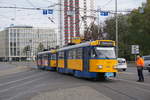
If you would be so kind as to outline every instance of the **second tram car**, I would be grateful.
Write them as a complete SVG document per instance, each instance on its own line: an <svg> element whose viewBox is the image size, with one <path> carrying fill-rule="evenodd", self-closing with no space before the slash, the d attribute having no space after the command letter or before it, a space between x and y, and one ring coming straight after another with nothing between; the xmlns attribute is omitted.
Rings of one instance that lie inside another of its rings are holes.
<svg viewBox="0 0 150 100"><path fill-rule="evenodd" d="M57 65L56 60L57 59L56 55L56 51L54 50L50 51L47 51L38 53L37 58L37 67L40 69L52 70L56 70Z"/></svg>

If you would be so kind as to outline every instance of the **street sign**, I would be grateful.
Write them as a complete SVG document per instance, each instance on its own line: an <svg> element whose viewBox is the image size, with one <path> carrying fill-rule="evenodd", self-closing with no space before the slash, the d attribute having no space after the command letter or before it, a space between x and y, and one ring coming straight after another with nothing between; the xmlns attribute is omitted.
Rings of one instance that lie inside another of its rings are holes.
<svg viewBox="0 0 150 100"><path fill-rule="evenodd" d="M43 9L43 15L52 14L53 14L53 9Z"/></svg>
<svg viewBox="0 0 150 100"><path fill-rule="evenodd" d="M139 45L132 45L131 48L131 53L134 54L139 54Z"/></svg>
<svg viewBox="0 0 150 100"><path fill-rule="evenodd" d="M109 12L101 11L100 14L102 16L108 16Z"/></svg>
<svg viewBox="0 0 150 100"><path fill-rule="evenodd" d="M139 8L139 11L142 15L144 12L144 8Z"/></svg>
<svg viewBox="0 0 150 100"><path fill-rule="evenodd" d="M48 9L47 12L49 14L53 14L53 9Z"/></svg>
<svg viewBox="0 0 150 100"><path fill-rule="evenodd" d="M47 15L47 9L43 9L43 15Z"/></svg>

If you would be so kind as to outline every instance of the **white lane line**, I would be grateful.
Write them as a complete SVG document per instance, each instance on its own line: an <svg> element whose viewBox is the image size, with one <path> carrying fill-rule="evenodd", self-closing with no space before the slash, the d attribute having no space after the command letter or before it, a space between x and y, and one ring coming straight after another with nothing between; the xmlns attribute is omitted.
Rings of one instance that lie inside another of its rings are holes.
<svg viewBox="0 0 150 100"><path fill-rule="evenodd" d="M41 73L39 74L38 74L26 77L16 80L8 82L1 84L0 85L1 86L7 85L17 82L21 81L32 78L33 77L38 76L46 73Z"/></svg>
<svg viewBox="0 0 150 100"><path fill-rule="evenodd" d="M125 74L134 75L138 73L126 72L117 72L121 74Z"/></svg>
<svg viewBox="0 0 150 100"><path fill-rule="evenodd" d="M11 90L9 89L11 89L23 86L31 83L35 81L37 81L43 79L43 77L38 78L40 77L37 78L35 79L24 83L22 84L11 87L8 88L3 90L0 90L0 93L6 92Z"/></svg>
<svg viewBox="0 0 150 100"><path fill-rule="evenodd" d="M30 89L32 90L26 90L28 91L21 92L12 97L11 97L8 99L5 100L14 100L18 97L20 97L28 93L28 94L33 93L38 91L36 89L40 87L46 86L46 84L41 84L36 87Z"/></svg>
<svg viewBox="0 0 150 100"><path fill-rule="evenodd" d="M3 79L16 77L16 75L19 76L16 74L21 74L22 75L27 74L32 72L36 72L32 70L25 70L27 71L22 71L18 73L11 74L3 77L0 77L0 80ZM12 76L13 75L15 76Z"/></svg>

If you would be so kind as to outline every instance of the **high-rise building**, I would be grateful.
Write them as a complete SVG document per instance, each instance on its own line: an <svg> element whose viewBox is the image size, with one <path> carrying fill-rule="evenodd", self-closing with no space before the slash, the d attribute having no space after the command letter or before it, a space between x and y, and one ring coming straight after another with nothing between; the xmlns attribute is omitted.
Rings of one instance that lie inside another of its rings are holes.
<svg viewBox="0 0 150 100"><path fill-rule="evenodd" d="M60 6L60 14L59 12L60 19L59 17L60 21L59 26L60 32L59 30L60 35L58 36L60 36L60 40L62 44L60 45L64 45L70 42L73 37L79 37L84 36L84 33L85 31L89 26L95 19L96 15L95 6L95 0L59 0L61 5Z"/></svg>
<svg viewBox="0 0 150 100"><path fill-rule="evenodd" d="M14 27L9 27L4 30L0 32L0 59L11 60L15 60L31 58L35 58L36 55L39 49L39 45L43 45L41 47L43 46L43 49L47 49L58 46L57 45L57 35L54 29L44 28L34 28L30 26L12 26Z"/></svg>

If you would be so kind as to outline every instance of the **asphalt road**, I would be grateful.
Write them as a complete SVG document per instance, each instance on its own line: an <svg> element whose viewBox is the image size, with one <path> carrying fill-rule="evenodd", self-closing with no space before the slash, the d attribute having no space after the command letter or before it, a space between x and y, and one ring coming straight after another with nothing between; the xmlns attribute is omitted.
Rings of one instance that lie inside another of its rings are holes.
<svg viewBox="0 0 150 100"><path fill-rule="evenodd" d="M72 76L58 73L56 72L44 71L36 69L35 67L30 66L20 70L15 73L10 73L6 75L1 75L0 78L0 100L150 100L150 74L148 71L144 71L145 81L146 82L142 83L136 82L137 78L136 68L134 67L129 66L129 67L126 72L119 72L116 78L113 78L108 80L102 81L103 80L98 81L83 79L76 78ZM0 64L0 67L8 66L10 66L2 70L9 70L9 69L11 65L9 64ZM17 68L13 65L12 66L13 68Z"/></svg>

